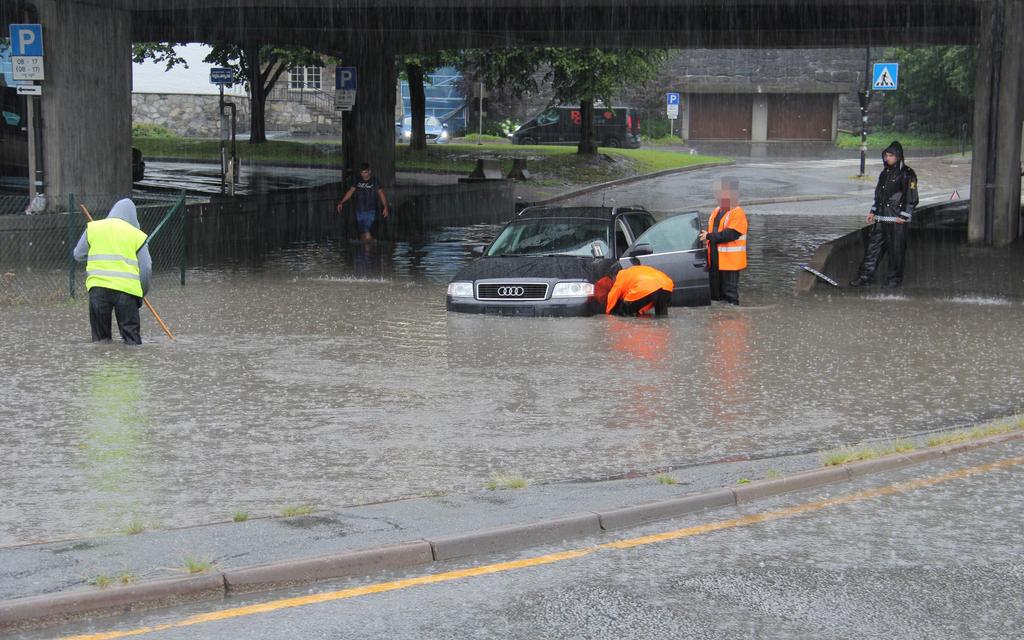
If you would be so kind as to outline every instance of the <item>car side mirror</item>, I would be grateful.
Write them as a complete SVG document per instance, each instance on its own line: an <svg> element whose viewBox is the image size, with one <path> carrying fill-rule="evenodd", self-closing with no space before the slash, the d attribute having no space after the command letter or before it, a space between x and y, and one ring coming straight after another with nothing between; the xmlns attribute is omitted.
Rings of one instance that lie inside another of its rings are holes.
<svg viewBox="0 0 1024 640"><path fill-rule="evenodd" d="M631 246L627 252L627 256L631 257L635 257L654 254L652 246L647 243L643 243Z"/></svg>
<svg viewBox="0 0 1024 640"><path fill-rule="evenodd" d="M448 123L443 123L441 128L448 129L449 126Z"/></svg>
<svg viewBox="0 0 1024 640"><path fill-rule="evenodd" d="M486 249L486 245L476 245L471 248L471 254L476 257L481 257Z"/></svg>

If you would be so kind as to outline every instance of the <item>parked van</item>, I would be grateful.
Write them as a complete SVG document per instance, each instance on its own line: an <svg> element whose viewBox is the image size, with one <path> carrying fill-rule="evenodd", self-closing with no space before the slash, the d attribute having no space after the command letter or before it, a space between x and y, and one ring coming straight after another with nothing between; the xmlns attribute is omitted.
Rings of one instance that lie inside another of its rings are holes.
<svg viewBox="0 0 1024 640"><path fill-rule="evenodd" d="M545 110L518 128L511 136L513 144L578 144L580 137L581 107L555 106ZM622 147L637 148L640 144L640 130L639 115L635 109L628 107L594 107L594 138L600 147Z"/></svg>

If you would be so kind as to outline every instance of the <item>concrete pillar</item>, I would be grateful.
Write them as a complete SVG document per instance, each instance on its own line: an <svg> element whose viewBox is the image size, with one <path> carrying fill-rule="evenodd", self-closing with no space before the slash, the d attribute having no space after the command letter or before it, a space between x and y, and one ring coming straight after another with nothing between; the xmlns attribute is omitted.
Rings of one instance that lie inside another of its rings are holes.
<svg viewBox="0 0 1024 640"><path fill-rule="evenodd" d="M693 98L693 94L681 94L681 104L679 117L676 123L679 129L681 140L688 141L690 137L690 125L691 103Z"/></svg>
<svg viewBox="0 0 1024 640"><path fill-rule="evenodd" d="M839 113L839 94L834 94L832 102L832 121L830 135L830 141L835 142L838 133Z"/></svg>
<svg viewBox="0 0 1024 640"><path fill-rule="evenodd" d="M1000 246L1014 242L1020 233L1021 157L1021 129L1024 122L1024 96L1021 89L1022 61L1024 54L1024 41L1018 35L1024 31L1024 0L993 0L983 9L977 59L971 192L971 204L968 227L969 242L973 243Z"/></svg>
<svg viewBox="0 0 1024 640"><path fill-rule="evenodd" d="M369 162L375 175L383 186L391 186L395 179L395 154L394 121L397 79L395 55L392 49L378 39L373 42L358 42L343 59L346 66L354 66L357 70L357 95L354 109L343 116L344 128L343 152L346 169L357 171L360 163Z"/></svg>
<svg viewBox="0 0 1024 640"><path fill-rule="evenodd" d="M80 3L73 0L33 0L43 27L45 71L41 101L45 191L52 203L70 193L122 197L129 195L132 187L131 143L131 17L128 11L105 8L99 3Z"/></svg>
<svg viewBox="0 0 1024 640"><path fill-rule="evenodd" d="M752 119L751 128L751 142L766 142L768 138L768 98L766 94L754 94L753 99Z"/></svg>

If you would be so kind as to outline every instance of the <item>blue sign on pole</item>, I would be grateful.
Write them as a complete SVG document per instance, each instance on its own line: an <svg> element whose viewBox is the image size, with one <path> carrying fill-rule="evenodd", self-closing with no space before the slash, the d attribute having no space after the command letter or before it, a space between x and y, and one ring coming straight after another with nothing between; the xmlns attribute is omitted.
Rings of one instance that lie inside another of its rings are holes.
<svg viewBox="0 0 1024 640"><path fill-rule="evenodd" d="M41 57L44 55L43 51L42 24L11 24L9 28L12 52L12 56L27 57Z"/></svg>
<svg viewBox="0 0 1024 640"><path fill-rule="evenodd" d="M875 63L873 67L872 82L872 89L879 91L896 90L898 87L898 81L899 63L887 62L885 63Z"/></svg>
<svg viewBox="0 0 1024 640"><path fill-rule="evenodd" d="M357 71L355 67L336 67L336 72L335 76L336 84L336 90L343 91L357 91Z"/></svg>
<svg viewBox="0 0 1024 640"><path fill-rule="evenodd" d="M680 93L671 92L666 94L667 105L680 105Z"/></svg>
<svg viewBox="0 0 1024 640"><path fill-rule="evenodd" d="M232 68L220 68L212 67L210 70L210 81L212 84L225 85L230 85L234 83L234 74Z"/></svg>

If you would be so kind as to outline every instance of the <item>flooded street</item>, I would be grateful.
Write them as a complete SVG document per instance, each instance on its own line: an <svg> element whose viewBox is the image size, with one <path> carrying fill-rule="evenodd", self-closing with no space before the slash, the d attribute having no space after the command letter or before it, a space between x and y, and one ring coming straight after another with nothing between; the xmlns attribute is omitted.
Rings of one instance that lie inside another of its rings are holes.
<svg viewBox="0 0 1024 640"><path fill-rule="evenodd" d="M124 530L133 519L151 529L227 520L238 510L265 517L293 504L322 509L436 492L480 491L491 474L520 474L534 482L600 478L734 457L784 454L936 429L1019 410L1024 346L1016 337L1024 311L1019 299L920 299L876 294L796 297L791 294L797 267L820 242L856 228L861 215L858 201L842 201L825 217L805 203L751 206L751 267L741 281L742 308L673 309L668 319L535 319L449 315L444 308L445 284L475 244L495 234L497 226L447 228L410 243L363 245L344 240L296 245L247 264L192 269L185 289L159 278L152 300L179 339L172 344L144 314L142 348L90 344L84 302L3 308L0 402L0 545Z"/></svg>

